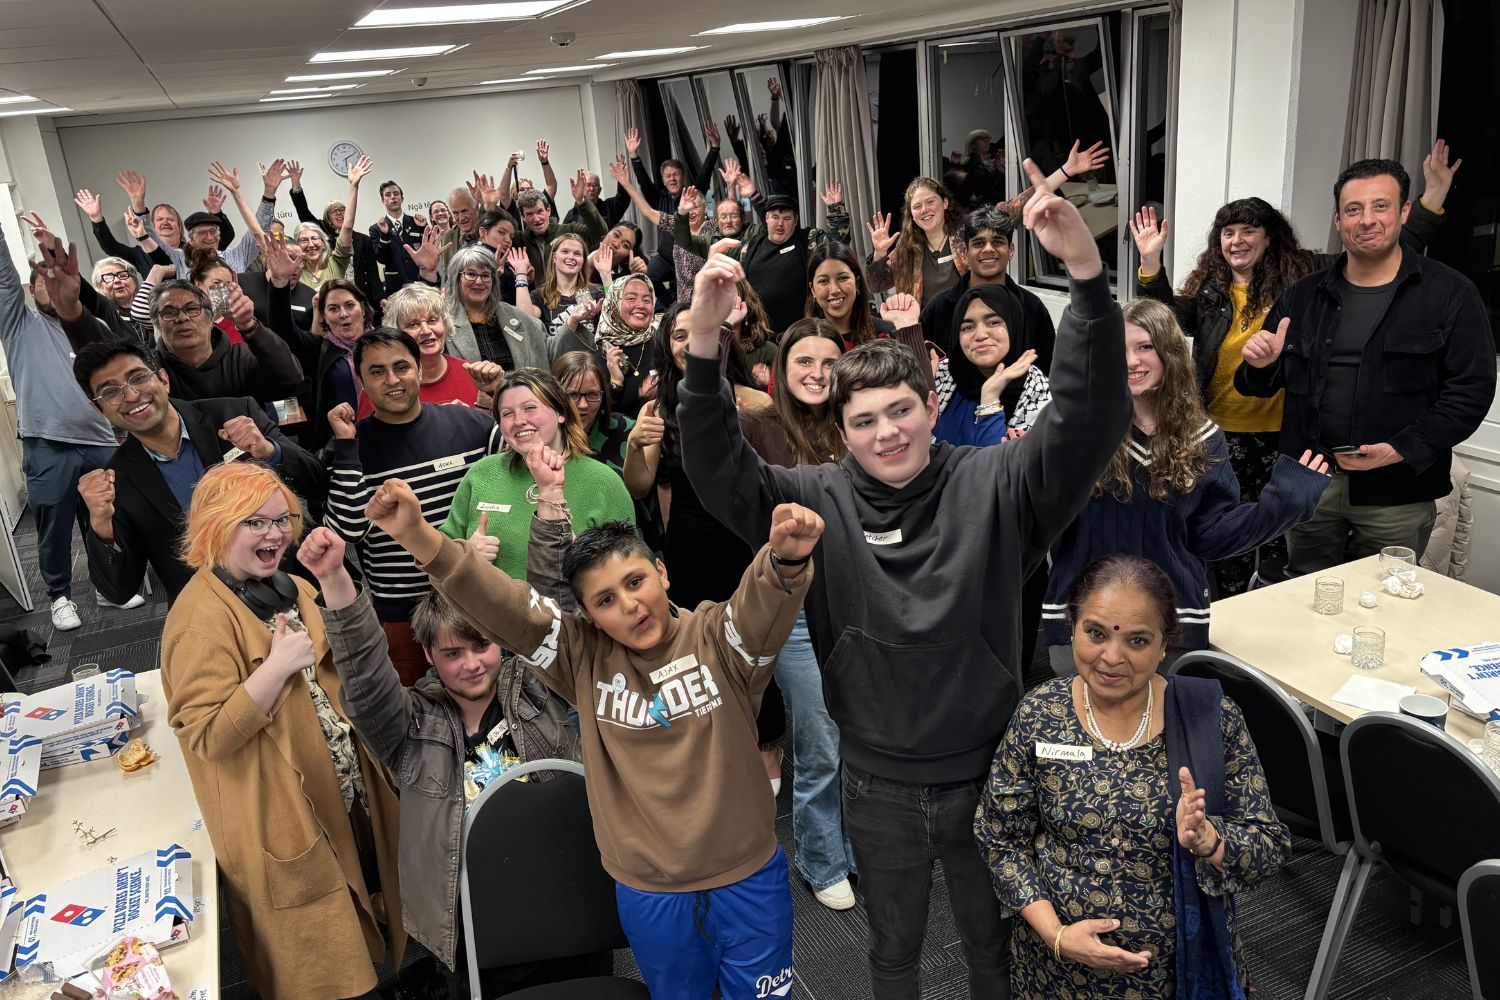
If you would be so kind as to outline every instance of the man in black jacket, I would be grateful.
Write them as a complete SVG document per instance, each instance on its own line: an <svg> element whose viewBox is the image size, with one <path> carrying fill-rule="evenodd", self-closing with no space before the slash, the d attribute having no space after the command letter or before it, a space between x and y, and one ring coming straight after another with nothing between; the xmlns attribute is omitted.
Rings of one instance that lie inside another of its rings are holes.
<svg viewBox="0 0 1500 1000"><path fill-rule="evenodd" d="M670 220L675 216L686 179L686 167L679 159L666 159L660 166L661 184L657 183L638 155L641 144L640 130L630 129L625 134L625 143L642 197ZM670 233L664 232L659 235L656 253L648 260L649 276L656 287L658 303L669 305L675 301L677 294L673 256L674 238ZM711 192L719 156L720 136L716 122L710 120L705 127L705 134L710 147L693 185L699 192Z"/></svg>
<svg viewBox="0 0 1500 1000"><path fill-rule="evenodd" d="M383 270L384 295L388 297L403 286L420 280L419 267L409 254L400 249L401 243L414 249L420 248L425 226L403 211L404 193L396 182L389 180L381 184L380 194L385 213L380 220L369 227L369 237L374 245L376 258ZM371 299L372 305L378 304L379 299Z"/></svg>
<svg viewBox="0 0 1500 1000"><path fill-rule="evenodd" d="M112 426L128 435L107 467L84 475L77 486L89 514L85 543L91 580L105 598L122 604L139 591L148 565L155 570L173 600L195 572L178 558L180 536L193 490L205 470L221 462L246 458L264 462L281 475L308 507L307 514L314 524L321 520L327 489L327 474L316 459L284 437L254 400L243 398L169 400L170 376L154 354L134 342L119 340L92 344L79 351L74 364L75 379Z"/></svg>
<svg viewBox="0 0 1500 1000"><path fill-rule="evenodd" d="M1278 298L1262 330L1247 342L1234 384L1241 394L1268 397L1286 390L1280 451L1295 456L1308 449L1331 455L1338 465L1313 517L1287 533L1290 573L1311 573L1397 544L1423 552L1435 518L1434 500L1450 492L1451 449L1475 432L1493 401L1496 379L1494 342L1481 297L1467 277L1402 245L1401 233L1410 211L1408 174L1398 162L1365 159L1346 168L1335 183L1336 223L1345 251L1332 265L1299 281Z"/></svg>

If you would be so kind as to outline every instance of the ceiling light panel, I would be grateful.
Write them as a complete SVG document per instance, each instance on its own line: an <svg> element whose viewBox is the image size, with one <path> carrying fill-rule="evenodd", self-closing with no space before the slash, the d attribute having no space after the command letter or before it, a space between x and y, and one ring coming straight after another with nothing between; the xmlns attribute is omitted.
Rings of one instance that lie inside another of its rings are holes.
<svg viewBox="0 0 1500 1000"><path fill-rule="evenodd" d="M810 27L845 19L847 16L825 16L821 17L755 22L744 22L727 25L698 33L702 35L735 34L788 30Z"/></svg>
<svg viewBox="0 0 1500 1000"><path fill-rule="evenodd" d="M0 105L30 102L34 102L39 100L33 97L21 95L0 96Z"/></svg>
<svg viewBox="0 0 1500 1000"><path fill-rule="evenodd" d="M43 108L30 108L22 110L13 110L0 112L0 117L6 117L26 115L45 115L63 112L68 112L73 109L65 107L45 107Z"/></svg>
<svg viewBox="0 0 1500 1000"><path fill-rule="evenodd" d="M534 19L545 15L573 0L518 0L510 2L376 9L354 24L352 28L382 28L439 25Z"/></svg>
<svg viewBox="0 0 1500 1000"><path fill-rule="evenodd" d="M478 85L482 86L506 84L527 83L532 83L548 79L550 77L540 76L524 76L520 77L481 81Z"/></svg>
<svg viewBox="0 0 1500 1000"><path fill-rule="evenodd" d="M279 94L298 94L350 90L360 88L363 84L338 84L334 85L287 88L271 90L267 93L274 95Z"/></svg>
<svg viewBox="0 0 1500 1000"><path fill-rule="evenodd" d="M259 103L294 101L302 101L323 98L327 98L335 95L325 92L323 93L318 93L283 96L270 96L259 99Z"/></svg>
<svg viewBox="0 0 1500 1000"><path fill-rule="evenodd" d="M382 70L370 70L312 74L291 75L286 78L286 82L312 82L345 79L374 78L389 76L397 72L397 70L386 69Z"/></svg>
<svg viewBox="0 0 1500 1000"><path fill-rule="evenodd" d="M609 67L613 63L594 63L569 66L534 69L527 72L527 76L548 75L557 75L575 73L588 72Z"/></svg>
<svg viewBox="0 0 1500 1000"><path fill-rule="evenodd" d="M387 48L383 49L351 50L317 53L308 61L315 64L341 62L366 61L428 57L443 55L455 51L464 46L458 45L423 45Z"/></svg>
<svg viewBox="0 0 1500 1000"><path fill-rule="evenodd" d="M681 46L664 48L619 51L602 54L598 59L611 60L657 57L674 55L706 48L706 46Z"/></svg>

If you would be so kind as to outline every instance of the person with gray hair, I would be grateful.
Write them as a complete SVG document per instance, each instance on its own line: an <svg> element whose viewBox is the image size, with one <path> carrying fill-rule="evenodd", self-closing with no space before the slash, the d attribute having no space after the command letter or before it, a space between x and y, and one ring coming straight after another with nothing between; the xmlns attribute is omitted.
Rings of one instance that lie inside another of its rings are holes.
<svg viewBox="0 0 1500 1000"><path fill-rule="evenodd" d="M599 210L586 195L585 173L581 170L569 181L576 207L583 221L575 224L560 224L554 219L544 193L534 189L520 192L515 199L515 213L521 224L515 238L515 245L526 249L531 260L533 273L542 273L545 269L545 257L552 240L564 233L576 233L582 236L590 248L598 247L609 228Z"/></svg>
<svg viewBox="0 0 1500 1000"><path fill-rule="evenodd" d="M109 299L121 317L129 324L115 330L119 334L130 333L145 346L150 346L154 334L149 323L141 324L130 317L131 302L142 284L142 275L133 263L121 257L109 256L98 261L93 268L89 282L99 294Z"/></svg>
<svg viewBox="0 0 1500 1000"><path fill-rule="evenodd" d="M538 319L527 315L503 299L499 288L496 259L488 249L476 246L461 249L453 255L445 275L445 304L453 328L447 344L450 353L467 361L490 361L498 363L507 372L523 367L548 368L547 329Z"/></svg>

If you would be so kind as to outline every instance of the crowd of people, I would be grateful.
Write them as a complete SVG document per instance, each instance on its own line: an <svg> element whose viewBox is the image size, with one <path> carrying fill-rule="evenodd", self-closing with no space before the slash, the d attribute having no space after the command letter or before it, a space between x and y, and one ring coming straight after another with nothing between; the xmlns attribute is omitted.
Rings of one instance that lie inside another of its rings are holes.
<svg viewBox="0 0 1500 1000"><path fill-rule="evenodd" d="M149 568L172 602L161 643L167 708L212 839L240 954L262 996L324 1000L376 987L375 965L419 941L455 996L468 996L460 905L461 826L468 806L508 763L557 757L583 761L595 835L634 957L657 1000L791 995L793 886L800 881L819 903L856 906L855 879L869 926L869 976L877 1000L914 1000L935 860L944 873L973 998L1244 996L1234 894L1277 868L1290 848L1238 707L1214 683L1165 676L1173 657L1208 644L1211 603L1269 572L1309 573L1396 543L1422 549L1447 489L1450 454L1479 425L1495 393L1494 342L1476 289L1458 273L1424 256L1458 165L1439 141L1412 202L1397 162L1352 163L1333 184L1342 253L1322 259L1259 197L1227 203L1215 217L1195 268L1179 288L1161 263L1169 224L1144 205L1130 227L1139 253L1134 297L1121 311L1097 239L1070 200L1056 192L1108 164L1109 149L1077 142L1053 176L1025 161L1029 189L1005 199L988 135L973 135L962 171L967 211L941 180L914 178L898 224L888 214L866 221L872 255L851 247L838 178L819 178L827 228L809 227L788 131L775 113L755 134L731 134L739 157L720 160L718 129L693 184L679 160L643 163L637 132L610 166L614 197L578 170L559 220L557 178L545 142L535 145L543 186L521 178L513 156L498 180L479 172L413 216L396 180L378 186L379 220L357 223L372 162L350 162L342 196L315 214L295 161L273 160L254 206L236 169L214 162L203 212L147 204L147 178L127 169L118 176L128 203L119 239L101 196L79 191L103 257L84 281L76 249L27 216L41 250L25 283L0 244L0 332L17 395L39 559L57 629L79 625L71 578L72 528L80 532L100 602L136 604ZM1014 279L1022 237L1035 240L1068 274L1068 305L1056 324L1044 301ZM485 973L485 995L609 966L609 954ZM781 743L790 728L792 857L777 844ZM746 168L745 137L776 181L760 192ZM274 214L284 184L301 221L288 233ZM476 920L512 919L511 907L475 910Z"/></svg>

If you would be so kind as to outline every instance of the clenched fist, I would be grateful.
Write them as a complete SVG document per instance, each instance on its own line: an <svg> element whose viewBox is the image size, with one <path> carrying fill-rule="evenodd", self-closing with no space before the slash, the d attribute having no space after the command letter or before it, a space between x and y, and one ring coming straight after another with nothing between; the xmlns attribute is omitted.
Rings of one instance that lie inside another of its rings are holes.
<svg viewBox="0 0 1500 1000"><path fill-rule="evenodd" d="M219 437L259 461L268 461L275 453L275 447L263 434L252 418L248 416L237 416L226 422L219 431Z"/></svg>
<svg viewBox="0 0 1500 1000"><path fill-rule="evenodd" d="M773 512L769 541L774 554L782 560L799 560L810 555L824 532L824 521L816 512L798 504L786 503L777 505Z"/></svg>
<svg viewBox="0 0 1500 1000"><path fill-rule="evenodd" d="M115 471L110 469L97 469L84 474L79 480L78 491L89 513L91 531L101 540L108 543L113 541L113 530L112 521L115 510Z"/></svg>

